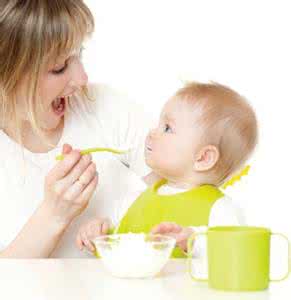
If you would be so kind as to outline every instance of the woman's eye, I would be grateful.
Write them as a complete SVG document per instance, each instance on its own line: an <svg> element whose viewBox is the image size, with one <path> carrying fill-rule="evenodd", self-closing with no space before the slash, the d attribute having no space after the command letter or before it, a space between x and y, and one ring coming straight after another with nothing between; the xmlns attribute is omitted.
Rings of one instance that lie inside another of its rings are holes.
<svg viewBox="0 0 291 300"><path fill-rule="evenodd" d="M56 69L51 71L51 73L55 74L56 75L63 74L67 68L70 60L72 58L68 58L65 62L64 66L61 68ZM85 48L82 46L79 51L79 53L78 53L71 57L79 57L77 58L82 59L82 54Z"/></svg>
<svg viewBox="0 0 291 300"><path fill-rule="evenodd" d="M52 70L52 73L57 75L60 74L64 73L65 69L66 71L67 65L66 63L64 66L65 67L59 68L61 69Z"/></svg>
<svg viewBox="0 0 291 300"><path fill-rule="evenodd" d="M167 132L172 132L172 131L171 127L167 124L166 123L164 130L164 132L169 133Z"/></svg>

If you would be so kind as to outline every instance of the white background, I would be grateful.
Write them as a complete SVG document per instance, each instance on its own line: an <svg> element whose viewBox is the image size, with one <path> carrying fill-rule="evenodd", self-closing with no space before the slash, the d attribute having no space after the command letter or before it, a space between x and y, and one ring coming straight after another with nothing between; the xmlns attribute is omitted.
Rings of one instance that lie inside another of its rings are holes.
<svg viewBox="0 0 291 300"><path fill-rule="evenodd" d="M291 238L290 180L291 152L290 142L291 100L290 68L291 64L291 47L290 40L291 34L290 1L226 0L214 1L205 0L197 1L176 0L170 1L154 0L115 0L88 0L87 3L92 10L96 20L96 30L94 36L86 46L84 61L90 81L105 82L128 93L148 111L157 115L168 96L181 86L181 79L190 79L206 81L213 80L228 85L248 98L258 114L260 130L260 141L256 152L250 162L252 168L249 175L226 192L246 209L248 224L266 226L273 230L285 233Z"/></svg>

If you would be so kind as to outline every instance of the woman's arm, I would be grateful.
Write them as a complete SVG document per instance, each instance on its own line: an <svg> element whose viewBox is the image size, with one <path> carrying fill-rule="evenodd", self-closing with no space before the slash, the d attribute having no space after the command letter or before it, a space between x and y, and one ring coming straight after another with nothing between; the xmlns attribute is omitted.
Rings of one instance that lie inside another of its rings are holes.
<svg viewBox="0 0 291 300"><path fill-rule="evenodd" d="M61 162L58 162L45 178L44 195L44 199L39 207L31 217L11 244L0 253L0 257L29 258L46 258L52 253L62 235L73 219L79 215L87 207L89 200L97 186L98 180L96 172L96 167L92 160L91 155L87 155L81 156L80 152L72 149L70 145L64 145L63 150L65 157Z"/></svg>
<svg viewBox="0 0 291 300"><path fill-rule="evenodd" d="M42 258L49 257L52 252L60 239L69 223L64 223L49 215L47 210L43 207L39 207L35 213L31 217L25 225L21 231L13 241L7 248L0 252L0 258Z"/></svg>

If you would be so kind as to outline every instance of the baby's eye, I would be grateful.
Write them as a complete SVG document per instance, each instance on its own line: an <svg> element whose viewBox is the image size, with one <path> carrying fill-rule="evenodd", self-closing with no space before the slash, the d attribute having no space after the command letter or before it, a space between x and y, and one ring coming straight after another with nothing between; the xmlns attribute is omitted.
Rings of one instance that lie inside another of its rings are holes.
<svg viewBox="0 0 291 300"><path fill-rule="evenodd" d="M172 131L171 127L167 124L165 124L164 131L164 132L168 133L172 132Z"/></svg>

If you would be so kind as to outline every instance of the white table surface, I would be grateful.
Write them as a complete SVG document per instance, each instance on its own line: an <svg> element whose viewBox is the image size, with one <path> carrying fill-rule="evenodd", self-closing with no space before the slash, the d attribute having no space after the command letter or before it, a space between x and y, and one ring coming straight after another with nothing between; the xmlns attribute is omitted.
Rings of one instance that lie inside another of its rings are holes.
<svg viewBox="0 0 291 300"><path fill-rule="evenodd" d="M150 300L154 299L163 300L169 300L173 299L182 300L203 300L207 299L216 300L266 300L291 299L291 278L283 282L271 284L268 290L261 292L245 293L222 292L209 289L206 284L193 282L186 272L186 262L183 260L171 260L160 275L153 279L147 279L133 280L113 278L105 271L100 260L94 259L64 259L22 260L2 259L0 262L0 299L6 300L15 299L44 300L42 299L66 300L83 299L81 300L95 299Z"/></svg>

